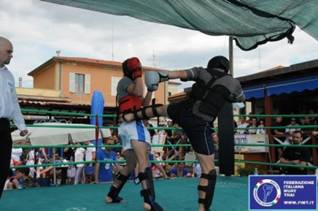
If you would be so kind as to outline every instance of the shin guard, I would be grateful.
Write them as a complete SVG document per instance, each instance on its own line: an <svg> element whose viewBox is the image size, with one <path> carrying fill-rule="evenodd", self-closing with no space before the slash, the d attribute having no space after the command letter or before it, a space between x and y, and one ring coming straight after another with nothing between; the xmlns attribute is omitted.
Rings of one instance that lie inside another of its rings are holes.
<svg viewBox="0 0 318 211"><path fill-rule="evenodd" d="M203 174L202 173L201 178L206 179L208 180L208 184L209 185L205 186L198 185L198 190L201 191L205 192L205 198L199 198L198 203L200 203L204 205L206 211L208 211L212 203L214 194L215 187L216 181L216 170L214 169L210 171L209 174Z"/></svg>
<svg viewBox="0 0 318 211"><path fill-rule="evenodd" d="M113 185L112 185L110 190L107 196L111 198L112 200L111 204L112 203L119 203L123 200L122 198L118 196L121 190L127 181L128 179L128 177L119 173L116 175L116 179L117 179L119 183L118 187L116 187Z"/></svg>
<svg viewBox="0 0 318 211"><path fill-rule="evenodd" d="M152 172L150 167L147 167L144 172L139 173L138 176L139 179L141 184L142 184L143 190L140 192L144 199L144 202L150 205L151 207L151 211L163 211L163 209L159 204L155 202L155 193L153 181Z"/></svg>

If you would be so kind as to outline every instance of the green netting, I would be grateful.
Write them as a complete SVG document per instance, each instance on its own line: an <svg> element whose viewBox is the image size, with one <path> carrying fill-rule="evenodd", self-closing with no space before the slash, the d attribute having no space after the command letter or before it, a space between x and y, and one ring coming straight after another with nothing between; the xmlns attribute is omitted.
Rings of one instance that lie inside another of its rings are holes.
<svg viewBox="0 0 318 211"><path fill-rule="evenodd" d="M282 39L286 37L292 42L291 34L294 30L296 25L318 40L318 21L317 17L318 11L318 4L317 0L268 0L264 1L256 0L159 0L60 0L42 0L44 1L76 7L117 15L130 16L147 21L166 24L199 31L209 35L230 35L234 37L238 46L244 50L250 50L268 41L273 41Z"/></svg>

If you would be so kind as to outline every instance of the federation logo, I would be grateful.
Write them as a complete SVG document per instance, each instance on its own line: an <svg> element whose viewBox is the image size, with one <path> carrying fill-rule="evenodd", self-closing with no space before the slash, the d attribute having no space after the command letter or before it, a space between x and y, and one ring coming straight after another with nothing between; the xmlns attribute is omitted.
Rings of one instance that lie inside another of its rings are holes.
<svg viewBox="0 0 318 211"><path fill-rule="evenodd" d="M267 207L271 207L278 203L281 197L281 191L282 193L280 186L274 181L270 179L263 179L256 183L256 184L253 190L253 196L255 200L260 206Z"/></svg>

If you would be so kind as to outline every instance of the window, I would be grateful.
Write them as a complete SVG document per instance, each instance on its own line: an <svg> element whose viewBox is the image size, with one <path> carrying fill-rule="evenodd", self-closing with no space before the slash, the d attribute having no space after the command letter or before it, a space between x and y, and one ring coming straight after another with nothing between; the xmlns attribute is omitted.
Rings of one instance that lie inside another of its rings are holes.
<svg viewBox="0 0 318 211"><path fill-rule="evenodd" d="M114 75L111 79L111 96L116 96L117 94L117 87L119 80L120 82L121 77L114 77Z"/></svg>
<svg viewBox="0 0 318 211"><path fill-rule="evenodd" d="M76 72L75 77L75 93L82 94L83 94L85 89L84 90L85 86L85 75L83 74L77 74Z"/></svg>
<svg viewBox="0 0 318 211"><path fill-rule="evenodd" d="M90 74L71 73L70 73L69 87L69 91L78 94L89 94L90 92Z"/></svg>

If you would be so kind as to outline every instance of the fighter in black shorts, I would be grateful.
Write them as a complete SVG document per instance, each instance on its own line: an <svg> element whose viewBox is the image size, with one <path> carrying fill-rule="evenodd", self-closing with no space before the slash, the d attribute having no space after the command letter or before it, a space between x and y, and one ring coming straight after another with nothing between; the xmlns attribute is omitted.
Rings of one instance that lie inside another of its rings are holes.
<svg viewBox="0 0 318 211"><path fill-rule="evenodd" d="M148 90L153 91L157 90L159 83L171 79L180 79L184 81L195 81L191 89L186 98L179 102L167 105L153 104L130 113L123 114L121 118L125 121L129 122L135 119L145 119L157 116L167 116L183 128L191 143L201 166L202 173L198 187L199 193L199 211L208 211L212 203L216 181L216 173L214 163L214 150L212 142L212 131L211 126L213 122L226 102L240 102L245 100L244 94L239 81L228 74L229 66L229 62L224 56L216 56L209 61L207 68L197 67L186 70L163 72L155 72L153 71L145 73L145 80Z"/></svg>

